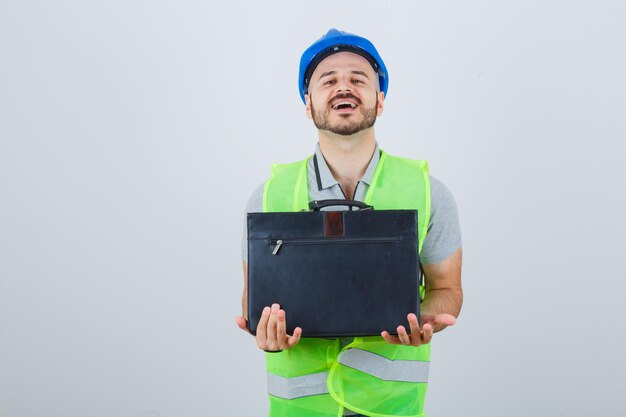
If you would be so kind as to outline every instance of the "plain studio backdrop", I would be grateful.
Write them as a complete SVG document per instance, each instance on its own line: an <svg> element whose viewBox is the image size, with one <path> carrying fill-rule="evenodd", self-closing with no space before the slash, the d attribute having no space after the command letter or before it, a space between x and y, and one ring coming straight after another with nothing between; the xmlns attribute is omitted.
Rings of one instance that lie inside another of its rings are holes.
<svg viewBox="0 0 626 417"><path fill-rule="evenodd" d="M0 417L137 417L264 416L267 408L264 357L250 337L235 327L242 287L240 244L244 206L250 194L267 177L272 162L292 162L313 153L317 133L305 114L297 89L298 61L303 50L333 26L372 39L390 70L390 86L384 114L376 123L377 140L388 153L429 161L432 174L448 186L457 200L463 230L465 303L458 324L434 336L427 414L432 417L623 416L626 337L624 252L626 197L626 5L621 1L231 1L0 1Z"/></svg>

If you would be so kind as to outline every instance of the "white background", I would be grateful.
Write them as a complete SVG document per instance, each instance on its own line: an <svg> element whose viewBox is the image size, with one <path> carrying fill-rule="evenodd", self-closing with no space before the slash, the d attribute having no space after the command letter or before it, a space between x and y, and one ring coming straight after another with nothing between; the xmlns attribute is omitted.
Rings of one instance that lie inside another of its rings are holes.
<svg viewBox="0 0 626 417"><path fill-rule="evenodd" d="M430 160L431 172L450 188L458 203L463 231L465 304L457 326L435 335L427 409L429 417L623 416L626 337L624 253L626 191L626 5L620 1L230 1L0 1L0 417L126 417L264 416L267 408L263 356L250 337L235 327L242 289L240 244L244 205L249 195L268 175L271 163L299 160L313 152L317 136L297 93L297 70L301 52L332 26L370 38L378 48L391 73L385 113L377 122L377 141L391 154Z"/></svg>

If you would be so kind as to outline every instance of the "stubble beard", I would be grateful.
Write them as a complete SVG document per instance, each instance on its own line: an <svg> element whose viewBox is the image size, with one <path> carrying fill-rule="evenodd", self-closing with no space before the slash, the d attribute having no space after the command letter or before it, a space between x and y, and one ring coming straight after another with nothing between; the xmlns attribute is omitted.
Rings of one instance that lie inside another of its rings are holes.
<svg viewBox="0 0 626 417"><path fill-rule="evenodd" d="M311 110L314 124L317 129L329 131L335 134L345 136L349 136L374 126L376 120L378 103L378 97L376 97L376 102L374 107L368 108L362 106L362 102L359 103L359 111L363 117L360 122L346 120L346 121L333 124L329 121L331 108L328 108L318 111L314 108L311 102Z"/></svg>

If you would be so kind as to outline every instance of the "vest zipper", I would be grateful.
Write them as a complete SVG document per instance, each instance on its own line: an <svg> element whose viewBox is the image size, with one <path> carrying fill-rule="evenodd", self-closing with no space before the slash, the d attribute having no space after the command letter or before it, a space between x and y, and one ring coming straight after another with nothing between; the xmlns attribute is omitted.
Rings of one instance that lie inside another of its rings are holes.
<svg viewBox="0 0 626 417"><path fill-rule="evenodd" d="M400 239L399 235L394 237L365 237L343 238L316 238L296 239L282 240L284 239L272 240L269 241L270 246L274 246L272 253L272 255L277 255L282 246L297 245L313 245L336 244L373 243L371 242L380 243L389 243L398 242Z"/></svg>

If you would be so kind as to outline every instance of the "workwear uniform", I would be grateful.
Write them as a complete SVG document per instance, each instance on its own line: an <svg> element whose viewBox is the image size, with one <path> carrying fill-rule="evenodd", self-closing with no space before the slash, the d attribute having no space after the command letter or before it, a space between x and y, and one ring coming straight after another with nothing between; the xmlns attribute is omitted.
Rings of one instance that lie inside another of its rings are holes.
<svg viewBox="0 0 626 417"><path fill-rule="evenodd" d="M268 387L270 398L270 417L334 417L343 415L344 408L372 417L401 416L423 417L423 406L427 387L430 353L430 344L417 347L388 344L381 336L369 337L357 337L347 346L341 347L340 339L303 338L295 347L281 352L267 354ZM394 157L382 152L364 201L378 209L417 209L418 215L419 248L421 251L430 217L430 181L427 162ZM308 159L291 164L273 166L271 178L264 184L263 211L270 212L307 210L308 204L307 171Z"/></svg>

